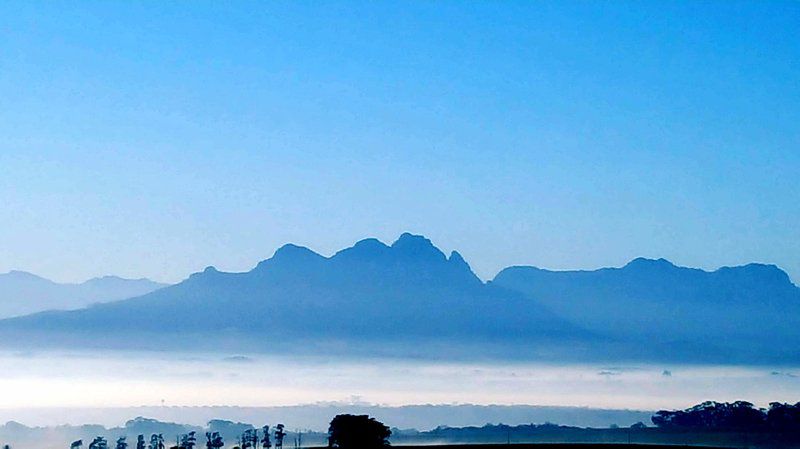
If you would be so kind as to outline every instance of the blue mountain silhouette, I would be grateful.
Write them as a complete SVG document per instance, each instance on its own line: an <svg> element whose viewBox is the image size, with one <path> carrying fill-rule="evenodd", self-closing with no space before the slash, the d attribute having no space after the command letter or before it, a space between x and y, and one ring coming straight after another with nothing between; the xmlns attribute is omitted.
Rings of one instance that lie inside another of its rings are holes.
<svg viewBox="0 0 800 449"><path fill-rule="evenodd" d="M162 284L146 279L126 279L114 276L108 276L91 279L82 283L71 284L67 283L58 283L24 271L12 271L0 275L0 318L25 315L46 310L66 310L83 308L94 303L113 301L142 295L166 286Z"/></svg>
<svg viewBox="0 0 800 449"><path fill-rule="evenodd" d="M306 248L290 244L282 247L270 258L246 273L225 273L210 267L180 283L136 298L93 306L77 311L43 313L0 322L0 331L23 331L36 334L60 334L59 341L71 341L69 337L81 335L98 343L97 335L103 335L102 343L109 344L122 337L138 341L172 335L180 337L193 336L207 344L210 337L216 336L221 340L243 341L266 348L292 341L339 341L349 344L360 342L449 341L484 343L495 340L525 342L547 339L577 338L585 333L520 293L484 283L478 279L461 256L454 252L448 258L426 238L405 233L390 247L374 239L364 240L327 258Z"/></svg>
<svg viewBox="0 0 800 449"><path fill-rule="evenodd" d="M636 259L623 267L586 271L551 271L530 267L510 267L499 273L493 281L484 284L456 251L447 256L422 236L404 234L390 246L368 238L327 258L301 246L287 244L247 273L225 273L210 267L177 284L134 298L91 306L80 310L42 313L0 321L0 340L13 345L76 345L98 347L221 349L362 352L414 355L439 356L448 352L479 356L587 360L647 359L716 362L800 362L800 334L795 323L800 307L800 291L777 266L753 264L710 272L676 266L665 260Z"/></svg>
<svg viewBox="0 0 800 449"><path fill-rule="evenodd" d="M800 330L797 325L800 314L800 289L793 284L786 273L774 265L752 264L736 267L724 267L712 272L677 266L664 259L655 260L639 258L620 268L607 268L591 271L552 271L531 267L512 267L502 270L491 283L529 295L560 316L577 325L615 337L647 344L654 341L667 342L693 342L699 352L704 347L713 352L719 344L738 348L740 352L778 351L788 357L796 357L799 353L793 349L800 340Z"/></svg>

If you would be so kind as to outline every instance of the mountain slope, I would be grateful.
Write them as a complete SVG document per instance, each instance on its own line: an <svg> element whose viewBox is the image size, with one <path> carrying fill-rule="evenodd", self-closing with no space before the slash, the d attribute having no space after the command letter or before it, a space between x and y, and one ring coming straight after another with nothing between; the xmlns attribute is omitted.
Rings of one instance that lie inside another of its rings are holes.
<svg viewBox="0 0 800 449"><path fill-rule="evenodd" d="M52 346L149 349L186 349L419 356L430 357L480 357L619 362L633 360L715 363L795 363L800 361L800 334L797 323L800 312L800 290L775 266L754 264L709 272L676 266L665 260L636 259L622 268L556 272L530 267L512 267L504 270L490 283L482 283L458 253L444 254L424 237L404 234L389 247L375 239L366 239L328 258L297 245L286 245L247 273L224 273L210 267L178 284L134 298L69 311L47 312L0 321L0 343L14 348Z"/></svg>
<svg viewBox="0 0 800 449"><path fill-rule="evenodd" d="M753 264L737 267L725 267L712 272L676 266L664 259L652 260L639 258L620 268L608 268L591 271L550 271L532 267L511 267L500 272L490 284L515 290L535 298L561 316L579 325L624 337L647 341L693 340L710 344L723 342L734 343L773 343L800 340L800 332L797 325L800 318L800 289L792 284L786 273L772 265Z"/></svg>
<svg viewBox="0 0 800 449"><path fill-rule="evenodd" d="M0 331L14 330L37 333L59 333L66 336L81 334L97 343L97 335L103 335L102 342L111 344L113 339L132 339L139 341L160 337L168 343L178 341L168 335L180 337L196 336L198 344L214 345L225 339L266 348L292 341L392 344L398 342L447 342L488 344L493 341L526 343L548 338L572 338L585 334L520 293L485 284L476 277L461 256L454 252L448 258L424 237L404 234L390 247L374 239L367 239L330 257L324 257L306 248L288 244L247 273L222 273L210 267L180 283L140 297L112 303L95 305L83 310L41 314L0 322Z"/></svg>
<svg viewBox="0 0 800 449"><path fill-rule="evenodd" d="M19 316L47 310L65 310L78 309L99 302L114 301L142 295L163 287L167 284L162 284L145 279L125 279L113 276L92 279L79 284L67 284L57 283L30 273L19 271L0 274L0 318Z"/></svg>

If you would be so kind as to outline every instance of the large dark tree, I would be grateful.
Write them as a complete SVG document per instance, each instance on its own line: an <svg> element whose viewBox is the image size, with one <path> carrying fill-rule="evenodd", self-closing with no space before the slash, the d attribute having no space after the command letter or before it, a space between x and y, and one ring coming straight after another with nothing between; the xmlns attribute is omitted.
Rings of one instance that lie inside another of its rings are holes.
<svg viewBox="0 0 800 449"><path fill-rule="evenodd" d="M207 440L206 447L208 449L218 449L224 446L223 439L219 432L206 432L206 436Z"/></svg>
<svg viewBox="0 0 800 449"><path fill-rule="evenodd" d="M98 436L90 443L89 448L90 449L108 449L108 444L106 438L99 436Z"/></svg>
<svg viewBox="0 0 800 449"><path fill-rule="evenodd" d="M771 429L781 431L800 432L800 402L793 405L786 403L772 402L767 413L767 420L768 424Z"/></svg>
<svg viewBox="0 0 800 449"><path fill-rule="evenodd" d="M328 447L344 449L376 449L386 447L390 444L388 439L391 434L389 427L367 415L360 415L340 414L333 418L330 424L328 432Z"/></svg>
<svg viewBox="0 0 800 449"><path fill-rule="evenodd" d="M657 427L672 428L682 428L728 430L756 430L762 428L766 425L766 414L761 410L754 407L752 403L741 401L726 403L708 401L684 410L669 411L661 410L652 417L652 421Z"/></svg>

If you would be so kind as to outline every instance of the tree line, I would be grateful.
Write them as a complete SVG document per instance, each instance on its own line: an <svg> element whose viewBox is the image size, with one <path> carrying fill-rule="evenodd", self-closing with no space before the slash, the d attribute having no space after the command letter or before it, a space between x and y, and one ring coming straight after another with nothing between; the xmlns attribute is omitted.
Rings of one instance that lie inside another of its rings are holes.
<svg viewBox="0 0 800 449"><path fill-rule="evenodd" d="M271 433L269 424L259 429L247 429L239 436L233 449L269 449L273 447L273 437L275 449L282 449L285 438L287 434L283 424L278 424ZM126 436L118 437L113 449L128 449L129 447L137 449L167 449L163 434L151 434L149 440L142 434L138 435L135 447L128 443ZM199 449L197 438L197 432L192 431L185 434L181 434L176 437L175 444L168 449ZM206 449L219 449L225 446L223 438L219 432L205 432L206 441L204 445ZM108 440L102 436L96 436L88 445L87 449L111 449ZM77 440L70 445L70 449L80 449L84 447L84 440Z"/></svg>
<svg viewBox="0 0 800 449"><path fill-rule="evenodd" d="M334 417L328 429L328 447L340 449L380 449L389 446L390 429L382 423L366 415L341 414ZM236 439L236 445L231 449L282 449L287 435L284 424L278 424L271 430L268 424L259 429L255 428L245 429ZM88 443L87 449L167 449L167 444L162 433L152 433L148 439L143 433L138 435L135 444L127 442L127 436L120 436L112 445L105 436L97 436ZM197 431L176 435L175 444L168 449L200 449L204 446L208 449L219 449L224 447L225 443L220 432L214 431L205 432L205 442L198 442ZM70 449L84 449L84 440L76 440L70 444ZM302 433L298 432L294 443L297 448L302 447ZM7 444L1 449L11 449Z"/></svg>
<svg viewBox="0 0 800 449"><path fill-rule="evenodd" d="M757 408L752 403L744 401L726 402L707 401L683 410L660 410L652 417L652 421L658 428L675 428L705 430L766 431L785 432L800 432L800 402L794 404L775 402L770 403L768 408Z"/></svg>

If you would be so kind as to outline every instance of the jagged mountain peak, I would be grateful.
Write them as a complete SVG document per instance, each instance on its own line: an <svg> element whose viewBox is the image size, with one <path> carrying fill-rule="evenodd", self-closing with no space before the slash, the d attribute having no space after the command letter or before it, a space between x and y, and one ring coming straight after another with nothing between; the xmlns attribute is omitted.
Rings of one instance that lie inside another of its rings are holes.
<svg viewBox="0 0 800 449"><path fill-rule="evenodd" d="M430 258L440 260L446 260L444 253L440 250L427 238L421 235L416 235L406 232L401 235L390 247L396 252L410 257L421 258Z"/></svg>
<svg viewBox="0 0 800 449"><path fill-rule="evenodd" d="M452 263L462 264L466 264L469 265L467 263L461 255L461 254L454 250L452 250L448 259L448 261Z"/></svg>

